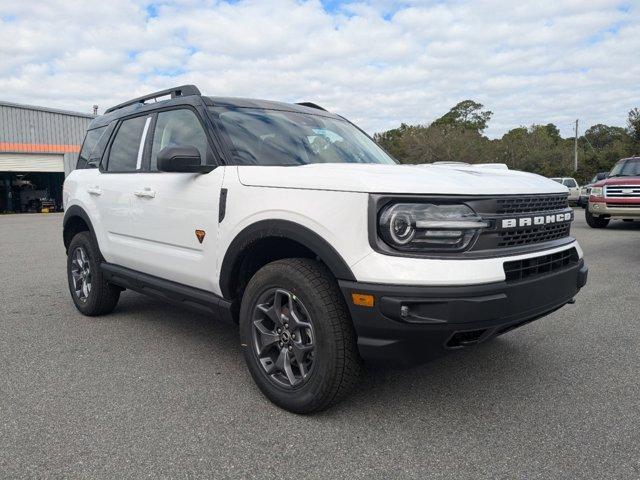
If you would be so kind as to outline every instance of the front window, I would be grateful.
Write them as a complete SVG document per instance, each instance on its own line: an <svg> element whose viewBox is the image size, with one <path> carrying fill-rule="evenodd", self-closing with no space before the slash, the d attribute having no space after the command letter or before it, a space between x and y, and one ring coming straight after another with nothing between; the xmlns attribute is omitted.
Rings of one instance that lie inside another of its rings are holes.
<svg viewBox="0 0 640 480"><path fill-rule="evenodd" d="M631 159L619 162L614 166L609 175L611 177L640 176L640 158L635 159Z"/></svg>
<svg viewBox="0 0 640 480"><path fill-rule="evenodd" d="M360 163L393 164L397 163L366 135L347 121L325 116L294 112L260 109L213 107L212 111L216 114L218 125L224 131L231 141L236 162L243 165L277 165L282 166L318 163Z"/></svg>
<svg viewBox="0 0 640 480"><path fill-rule="evenodd" d="M163 111L158 114L152 145L150 167L150 171L157 171L157 158L160 151L169 146L193 146L197 148L200 154L203 164L214 163L209 161L209 150L208 141L204 130L197 116L191 110L185 109Z"/></svg>

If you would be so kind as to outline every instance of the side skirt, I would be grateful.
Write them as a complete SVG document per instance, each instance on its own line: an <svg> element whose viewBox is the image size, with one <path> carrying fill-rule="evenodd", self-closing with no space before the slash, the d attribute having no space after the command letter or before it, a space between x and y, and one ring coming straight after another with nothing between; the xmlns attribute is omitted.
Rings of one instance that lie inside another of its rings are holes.
<svg viewBox="0 0 640 480"><path fill-rule="evenodd" d="M121 287L133 290L137 292L194 310L214 315L215 317L230 323L236 324L231 311L231 302L210 292L167 280L113 264L103 262L100 266L104 276L108 282Z"/></svg>

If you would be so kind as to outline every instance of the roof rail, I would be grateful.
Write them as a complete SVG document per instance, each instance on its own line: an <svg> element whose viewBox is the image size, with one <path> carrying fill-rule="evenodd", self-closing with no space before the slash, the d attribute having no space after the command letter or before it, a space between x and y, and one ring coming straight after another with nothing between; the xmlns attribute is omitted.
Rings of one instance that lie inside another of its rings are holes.
<svg viewBox="0 0 640 480"><path fill-rule="evenodd" d="M310 102L298 102L297 105L299 105L311 108L318 109L323 111L327 111L326 109L314 103Z"/></svg>
<svg viewBox="0 0 640 480"><path fill-rule="evenodd" d="M125 107L128 106L140 103L141 104L145 103L146 101L169 95L173 98L184 96L201 95L200 89L193 85L183 85L152 93L136 98L109 108L104 113L106 114Z"/></svg>

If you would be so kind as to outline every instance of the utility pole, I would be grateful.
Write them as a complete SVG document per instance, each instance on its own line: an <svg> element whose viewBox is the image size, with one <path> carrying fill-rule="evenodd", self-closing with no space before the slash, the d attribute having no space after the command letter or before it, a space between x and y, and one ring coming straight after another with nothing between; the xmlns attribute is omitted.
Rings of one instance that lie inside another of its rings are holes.
<svg viewBox="0 0 640 480"><path fill-rule="evenodd" d="M580 120L576 119L575 124L575 128L574 149L574 171L575 173L578 169L578 125L579 121Z"/></svg>

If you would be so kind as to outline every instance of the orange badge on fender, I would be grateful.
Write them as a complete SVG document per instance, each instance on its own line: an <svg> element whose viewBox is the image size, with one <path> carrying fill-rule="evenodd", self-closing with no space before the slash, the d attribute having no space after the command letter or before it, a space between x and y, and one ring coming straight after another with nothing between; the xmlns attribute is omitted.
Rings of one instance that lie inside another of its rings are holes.
<svg viewBox="0 0 640 480"><path fill-rule="evenodd" d="M196 229L195 232L195 234L200 244L202 244L205 236L206 234L204 230Z"/></svg>

